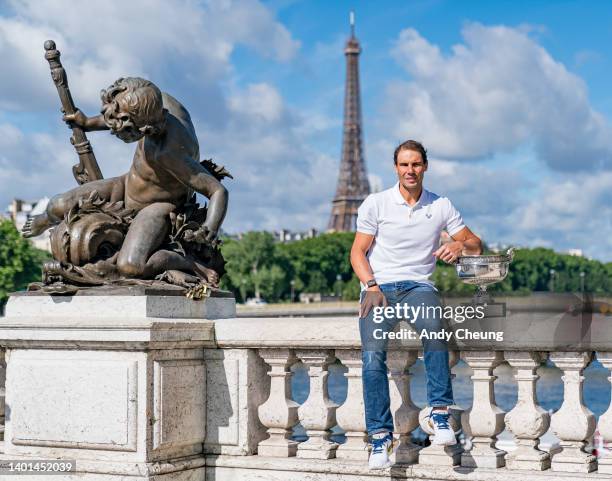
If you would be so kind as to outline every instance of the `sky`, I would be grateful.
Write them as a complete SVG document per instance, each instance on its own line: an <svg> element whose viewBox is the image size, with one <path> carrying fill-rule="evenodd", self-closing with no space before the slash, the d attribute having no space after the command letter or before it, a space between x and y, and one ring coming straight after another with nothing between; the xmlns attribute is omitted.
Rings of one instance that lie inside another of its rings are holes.
<svg viewBox="0 0 612 481"><path fill-rule="evenodd" d="M392 154L396 144L411 137L425 143L430 160L425 187L452 200L468 226L488 243L549 247L557 250L580 249L589 257L612 262L612 51L612 3L569 1L443 1L193 0L93 1L79 4L66 0L0 0L0 53L4 69L0 78L0 207L17 197L31 201L75 187L70 167L77 161L41 48L46 39L56 40L76 105L90 116L100 112L99 92L121 76L143 76L177 98L189 109L199 138L201 154L225 166L236 178L227 182L231 200L224 227L226 231L326 228L337 180L340 157L345 69L343 47L349 33L348 11L356 11L356 34L362 45L360 64L366 168L373 184L387 189L395 183ZM135 148L103 131L88 134L105 178L127 172Z"/></svg>

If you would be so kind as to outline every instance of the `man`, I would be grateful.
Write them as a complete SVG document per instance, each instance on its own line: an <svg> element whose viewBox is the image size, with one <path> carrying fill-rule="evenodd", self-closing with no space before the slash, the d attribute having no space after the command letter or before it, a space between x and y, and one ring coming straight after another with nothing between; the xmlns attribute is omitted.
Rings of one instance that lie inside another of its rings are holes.
<svg viewBox="0 0 612 481"><path fill-rule="evenodd" d="M195 260L167 250L157 250L166 237L170 226L170 215L186 203L194 191L209 198L206 221L194 236L213 244L226 212L228 198L227 189L199 163L199 144L188 112L176 99L158 89L152 82L139 78L121 78L101 93L102 103L101 115L89 118L79 111L63 118L70 124L75 124L87 131L107 130L125 142L138 142L129 173L118 177L90 182L51 198L45 213L30 218L22 230L25 237L37 236L50 227L59 223L78 201L95 191L102 200L113 202L122 201L127 209L133 209L137 213L130 226L116 260L117 269L122 276L151 278L167 270L192 271L215 285L218 280L218 274Z"/></svg>
<svg viewBox="0 0 612 481"><path fill-rule="evenodd" d="M393 420L391 415L386 360L386 340L380 340L382 334L391 331L400 319L388 316L382 321L374 319L374 310L387 305L440 305L436 290L430 279L437 259L453 264L461 254L481 254L481 240L465 226L460 215L447 198L439 196L423 188L424 175L428 167L427 151L418 141L408 140L397 147L394 153L394 163L399 182L390 189L368 196L359 208L356 235L351 251L351 265L365 289L361 294L360 329L362 344L363 382L367 429L372 445L369 465L371 469L381 469L390 465L389 457L393 443ZM455 435L449 425L448 406L454 404L446 342L423 338L424 360L427 377L427 394L430 411L429 422L434 431L433 444L451 445L456 443ZM418 331L436 332L442 329L442 318L429 315L410 320ZM439 247L440 233L447 230L453 241Z"/></svg>

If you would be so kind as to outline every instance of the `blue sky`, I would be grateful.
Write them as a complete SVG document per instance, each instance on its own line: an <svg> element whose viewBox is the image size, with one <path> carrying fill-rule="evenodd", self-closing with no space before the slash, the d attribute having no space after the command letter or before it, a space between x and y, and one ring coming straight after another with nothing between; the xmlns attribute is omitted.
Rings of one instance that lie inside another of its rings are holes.
<svg viewBox="0 0 612 481"><path fill-rule="evenodd" d="M0 80L0 206L14 197L33 199L74 187L70 169L76 158L58 114L58 102L42 53L43 40L54 37L62 54L77 105L91 115L99 110L99 91L120 76L143 75L180 99L192 113L204 157L213 156L236 176L228 185L231 197L226 229L233 232L251 229L325 228L336 183L340 149L344 76L343 44L348 33L348 10L356 11L357 35L362 44L361 75L367 169L375 185L390 186L394 181L391 157L396 142L412 137L423 141L432 157L425 186L450 198L461 211L467 224L487 241L529 246L543 245L560 250L579 247L590 257L612 261L612 61L608 46L612 44L612 5L608 2L546 1L353 1L236 0L123 2L118 0L87 2L77 11L68 0L18 0L0 2L0 50L6 70ZM128 169L133 148L104 133L91 133L90 138L105 176L119 175Z"/></svg>

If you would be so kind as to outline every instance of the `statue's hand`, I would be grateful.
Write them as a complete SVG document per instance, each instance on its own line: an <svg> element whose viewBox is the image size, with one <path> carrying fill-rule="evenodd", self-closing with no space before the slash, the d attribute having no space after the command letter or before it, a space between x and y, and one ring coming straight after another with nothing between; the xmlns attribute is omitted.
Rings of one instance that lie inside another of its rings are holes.
<svg viewBox="0 0 612 481"><path fill-rule="evenodd" d="M68 124L69 128L78 127L85 129L87 128L88 117L81 111L77 109L74 114L64 114L62 120Z"/></svg>
<svg viewBox="0 0 612 481"><path fill-rule="evenodd" d="M195 242L205 244L209 244L214 246L217 242L218 232L211 230L206 226L201 226L200 228L194 231L189 229L185 231L184 236L185 240L191 242Z"/></svg>

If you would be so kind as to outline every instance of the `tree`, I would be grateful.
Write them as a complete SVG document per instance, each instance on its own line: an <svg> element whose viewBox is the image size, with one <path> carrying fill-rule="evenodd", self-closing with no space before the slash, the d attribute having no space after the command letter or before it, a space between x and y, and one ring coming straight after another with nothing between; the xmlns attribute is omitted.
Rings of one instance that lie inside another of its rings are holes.
<svg viewBox="0 0 612 481"><path fill-rule="evenodd" d="M351 246L354 238L354 233L333 233L329 234L323 234L317 237L290 243L278 245L279 256L285 259L286 263L292 267L292 273L296 282L297 291L320 292L326 294L335 293L334 286L337 281L337 276L341 275L341 281L348 282L353 276L349 258Z"/></svg>
<svg viewBox="0 0 612 481"><path fill-rule="evenodd" d="M0 220L0 309L1 311L10 293L25 289L30 282L40 281L42 264L46 259L50 258L48 253L36 248L27 240L22 237L11 222L7 220Z"/></svg>
<svg viewBox="0 0 612 481"><path fill-rule="evenodd" d="M292 280L295 292L320 292L324 294L336 294L341 288L344 300L359 299L360 285L351 268L349 257L354 233L334 233L284 244L276 243L272 234L261 232L249 232L239 240L227 240L223 247L223 253L227 261L228 276L223 277L221 287L239 293L243 301L249 295L263 295L270 300L290 299ZM534 291L578 292L582 289L599 294L611 293L612 287L612 264L559 253L547 248L517 249L505 281L490 286L490 291L508 294L524 295ZM470 295L475 292L475 287L464 283L458 278L455 267L438 261L432 278L440 292L449 295Z"/></svg>
<svg viewBox="0 0 612 481"><path fill-rule="evenodd" d="M239 240L226 240L222 246L222 253L226 260L227 280L222 286L234 291L238 290L245 301L248 293L253 293L256 298L261 298L262 293L274 297L283 290L281 286L286 283L286 276L284 270L279 266L280 260L277 261L275 241L273 235L267 232L248 232Z"/></svg>

